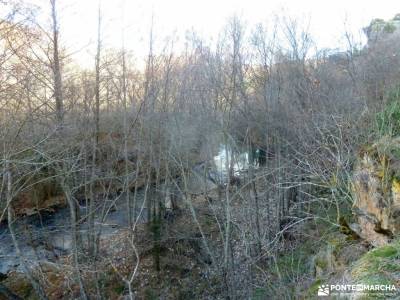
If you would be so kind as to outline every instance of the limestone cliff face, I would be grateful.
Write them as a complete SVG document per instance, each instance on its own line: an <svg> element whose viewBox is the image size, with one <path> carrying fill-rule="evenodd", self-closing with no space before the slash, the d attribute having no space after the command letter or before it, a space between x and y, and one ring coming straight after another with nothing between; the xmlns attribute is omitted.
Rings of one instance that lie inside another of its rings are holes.
<svg viewBox="0 0 400 300"><path fill-rule="evenodd" d="M361 153L355 168L353 178L353 188L354 198L353 211L357 219L359 235L376 246L380 246L386 244L392 236L400 235L400 181L398 175L400 172L400 139L394 139L384 138L374 145Z"/></svg>

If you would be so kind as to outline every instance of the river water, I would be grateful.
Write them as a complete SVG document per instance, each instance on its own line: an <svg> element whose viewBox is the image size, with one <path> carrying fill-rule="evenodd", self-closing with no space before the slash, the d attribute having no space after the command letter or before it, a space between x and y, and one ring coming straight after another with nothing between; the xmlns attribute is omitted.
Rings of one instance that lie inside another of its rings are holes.
<svg viewBox="0 0 400 300"><path fill-rule="evenodd" d="M242 171L248 169L249 165L250 165L249 156L248 152L246 151L241 152L233 150L232 148L226 145L221 144L219 148L218 154L214 157L214 161L216 168L217 173L220 174L220 181L226 181L229 173L229 167L233 158L233 171L236 176Z"/></svg>
<svg viewBox="0 0 400 300"><path fill-rule="evenodd" d="M34 265L41 261L47 261L56 262L59 256L64 255L69 253L71 249L71 232L69 208L67 207L57 209L53 212L45 212L31 216L24 216L16 219L14 225L19 246L24 258L29 265ZM249 157L247 152L238 153L232 156L233 151L228 147L224 145L220 145L218 152L214 157L213 162L214 166L207 170L208 174L208 179L204 179L202 175L206 165L202 164L196 166L193 170L193 175L189 181L190 188L193 194L197 194L216 187L215 183L222 183L226 181L228 176L228 167L227 160L234 158L233 170L236 174L249 167ZM103 201L102 206L96 213L95 219L96 229L102 231L101 238L108 238L106 237L128 227L128 213L126 199L120 195L108 200ZM12 270L21 271L20 258L18 257L7 226L6 221L0 225L0 273L5 274ZM143 204L144 194L144 189L140 189L137 195L137 206L131 209L132 215L139 215L138 222L142 223L146 221L147 212ZM87 224L84 220L79 228L84 238L87 231ZM107 208L112 208L103 220L101 216L105 214L101 212L103 207ZM80 207L81 215L86 215L86 207Z"/></svg>
<svg viewBox="0 0 400 300"><path fill-rule="evenodd" d="M68 207L59 208L53 212L44 212L30 216L23 216L15 220L14 226L19 246L22 253L28 264L34 265L41 261L48 261L55 262L59 256L69 253L71 249L70 216ZM120 195L113 200L105 200L104 205L105 209L112 208L103 220L101 211L103 206L97 211L95 219L96 230L101 230L101 238L106 238L111 235L128 226L128 213L126 199ZM0 273L5 274L12 270L21 271L20 260L17 255L6 221L0 225ZM139 222L144 223L147 215L146 208L141 209L144 190L138 191L138 205L136 208L136 215L139 215ZM87 231L87 222L82 222L79 228L84 238ZM80 210L82 216L86 215L86 208L81 205Z"/></svg>

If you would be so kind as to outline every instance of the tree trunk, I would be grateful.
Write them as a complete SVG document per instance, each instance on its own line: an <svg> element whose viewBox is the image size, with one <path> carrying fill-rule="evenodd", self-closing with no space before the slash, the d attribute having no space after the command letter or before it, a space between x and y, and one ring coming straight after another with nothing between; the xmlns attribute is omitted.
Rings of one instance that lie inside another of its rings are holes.
<svg viewBox="0 0 400 300"><path fill-rule="evenodd" d="M59 51L59 38L58 23L56 9L56 0L51 0L51 10L52 8L51 15L52 19L53 39L53 60L52 65L54 84L54 95L56 103L56 117L58 125L62 127L64 115L63 99L62 86L62 79L60 62Z"/></svg>

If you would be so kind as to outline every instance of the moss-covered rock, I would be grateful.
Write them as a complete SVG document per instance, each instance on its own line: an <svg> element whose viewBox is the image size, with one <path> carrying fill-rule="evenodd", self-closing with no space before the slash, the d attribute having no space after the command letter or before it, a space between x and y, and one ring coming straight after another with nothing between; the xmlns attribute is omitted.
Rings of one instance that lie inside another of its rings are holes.
<svg viewBox="0 0 400 300"><path fill-rule="evenodd" d="M392 243L372 250L365 254L353 264L350 273L354 284L375 285L386 285L395 286L397 290L396 296L400 296L400 241L398 240ZM371 299L371 297L384 298L388 296L387 294L377 295L372 292L359 294L357 298L366 299Z"/></svg>
<svg viewBox="0 0 400 300"><path fill-rule="evenodd" d="M328 238L325 246L321 248L317 255L313 258L315 275L317 279L325 279L329 277L333 274L336 274L344 272L352 262L356 260L364 254L367 250L362 244L356 241L349 239L347 235L335 233Z"/></svg>
<svg viewBox="0 0 400 300"><path fill-rule="evenodd" d="M11 273L13 274L9 274L8 278L2 282L6 288L7 288L14 294L22 298L22 299L33 300L39 299L35 293L33 288L28 279L23 274L15 273ZM0 300L8 300L0 294Z"/></svg>

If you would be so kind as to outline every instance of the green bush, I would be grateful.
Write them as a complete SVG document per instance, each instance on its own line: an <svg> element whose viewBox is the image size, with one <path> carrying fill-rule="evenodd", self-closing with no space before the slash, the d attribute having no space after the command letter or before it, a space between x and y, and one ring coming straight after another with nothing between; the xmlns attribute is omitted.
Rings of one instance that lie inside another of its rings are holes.
<svg viewBox="0 0 400 300"><path fill-rule="evenodd" d="M377 127L379 136L388 136L392 137L400 135L400 86L388 93L387 104L382 111L378 113L376 119L377 123Z"/></svg>
<svg viewBox="0 0 400 300"><path fill-rule="evenodd" d="M395 29L397 28L393 23L389 23L389 22L385 24L384 28L383 28L386 33L392 33L397 30Z"/></svg>
<svg viewBox="0 0 400 300"><path fill-rule="evenodd" d="M373 31L378 32L385 26L385 21L383 19L375 18L377 19L373 19L370 24L369 29Z"/></svg>

